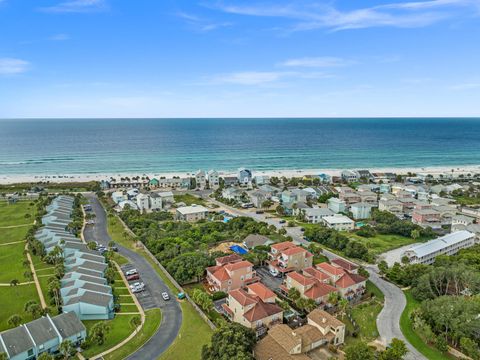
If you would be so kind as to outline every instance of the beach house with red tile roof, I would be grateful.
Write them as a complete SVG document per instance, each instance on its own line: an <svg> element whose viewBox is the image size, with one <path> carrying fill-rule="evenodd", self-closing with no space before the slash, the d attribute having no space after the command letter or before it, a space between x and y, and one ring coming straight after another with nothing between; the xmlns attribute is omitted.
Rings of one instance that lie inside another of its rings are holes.
<svg viewBox="0 0 480 360"><path fill-rule="evenodd" d="M240 261L237 257L232 256L229 263L227 257L218 258L216 262L217 265L206 268L207 274L206 279L208 283L209 290L213 292L218 291L226 292L243 287L248 284L255 282L259 280L253 267L253 264L240 258Z"/></svg>
<svg viewBox="0 0 480 360"><path fill-rule="evenodd" d="M263 335L269 327L283 321L283 309L275 303L276 296L273 292L260 283L256 283L246 287L248 290L240 289L233 290L228 293L228 297L226 303L222 305L223 309L230 320L241 324L256 331L258 337Z"/></svg>
<svg viewBox="0 0 480 360"><path fill-rule="evenodd" d="M309 267L309 270L304 270L302 274L298 272L291 272L286 275L285 283L279 288L286 293L292 288L298 289L301 297L314 300L317 304L325 306L328 302L328 298L331 293L337 293L338 289L328 283L328 278L317 276L317 274L311 275L315 269Z"/></svg>
<svg viewBox="0 0 480 360"><path fill-rule="evenodd" d="M292 271L301 270L312 266L313 259L313 255L305 249L290 242L282 242L271 246L271 250L269 254L269 270L273 273L284 274Z"/></svg>

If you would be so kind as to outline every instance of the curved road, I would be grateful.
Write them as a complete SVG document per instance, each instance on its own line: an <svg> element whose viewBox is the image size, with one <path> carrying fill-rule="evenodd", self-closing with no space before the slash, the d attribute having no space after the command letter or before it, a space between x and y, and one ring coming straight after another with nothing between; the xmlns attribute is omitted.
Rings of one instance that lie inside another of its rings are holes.
<svg viewBox="0 0 480 360"><path fill-rule="evenodd" d="M128 259L131 264L138 270L142 280L145 284L149 294L147 307L139 300L145 310L156 308L161 309L162 317L162 322L156 333L139 349L127 358L129 360L135 360L156 359L173 343L179 332L182 321L182 312L179 304L175 301L176 295L172 293L160 277L144 257L124 247L117 245L120 254ZM86 241L97 241L106 247L111 239L107 230L107 222L105 210L95 195L90 193L85 194L85 195L92 207L92 211L96 214L95 225L86 227L84 233ZM172 300L168 301L164 301L161 295L162 292L167 292Z"/></svg>
<svg viewBox="0 0 480 360"><path fill-rule="evenodd" d="M404 341L409 351L405 358L407 360L421 360L427 359L410 344L403 334L400 328L400 317L406 305L406 299L404 294L401 289L391 283L384 280L378 275L378 270L376 266L367 266L366 268L370 274L369 280L382 291L385 297L384 307L377 318L377 326L381 339L384 344L388 344L394 337ZM289 235L298 243L308 246L309 242L303 239L303 235L299 227L286 227L278 222L278 219L267 218L267 214L257 214L251 210L236 209L208 197L208 194L203 193L199 195L204 199L209 201L217 205L235 215L242 216L248 216L258 221L262 221L266 222L270 225L274 225L277 229L284 227L287 231L287 235ZM327 250L323 250L324 255L329 259L340 258L340 256Z"/></svg>

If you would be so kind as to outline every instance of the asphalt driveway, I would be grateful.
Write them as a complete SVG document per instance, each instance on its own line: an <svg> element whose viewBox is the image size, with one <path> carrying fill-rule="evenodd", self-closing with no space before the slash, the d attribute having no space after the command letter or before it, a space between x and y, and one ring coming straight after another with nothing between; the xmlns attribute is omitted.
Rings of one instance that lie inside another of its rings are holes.
<svg viewBox="0 0 480 360"><path fill-rule="evenodd" d="M177 336L182 322L182 312L180 306L176 300L176 294L172 293L159 276L144 257L132 251L117 244L120 254L129 260L130 264L137 269L141 277L141 281L145 283L148 293L148 301L144 299L144 295L138 297L140 303L145 310L153 308L157 308L161 309L162 315L162 320L161 325L151 339L127 359L132 360L156 359L170 346ZM106 213L95 194L89 193L85 195L92 207L92 212L96 214L95 224L86 227L84 234L86 242L97 241L101 244L107 246L111 239L107 230ZM165 302L160 294L166 291L170 296L171 300Z"/></svg>

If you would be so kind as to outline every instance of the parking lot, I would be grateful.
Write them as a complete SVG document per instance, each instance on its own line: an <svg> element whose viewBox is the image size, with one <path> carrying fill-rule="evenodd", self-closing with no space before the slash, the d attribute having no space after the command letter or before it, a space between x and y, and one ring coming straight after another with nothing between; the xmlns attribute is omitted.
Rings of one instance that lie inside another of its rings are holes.
<svg viewBox="0 0 480 360"><path fill-rule="evenodd" d="M152 309L158 307L155 302L153 297L151 295L147 284L145 284L145 288L142 292L134 293L143 309L146 310ZM121 267L123 273L125 274L126 272L135 268L132 264L126 264ZM141 276L139 272L140 278L139 280L135 280L129 281L129 285L133 284L137 282L143 282Z"/></svg>
<svg viewBox="0 0 480 360"><path fill-rule="evenodd" d="M269 268L265 266L263 267L256 268L256 272L257 274L260 278L262 283L269 288L273 290L277 290L282 283L284 279L277 277L275 277L271 275L268 269Z"/></svg>

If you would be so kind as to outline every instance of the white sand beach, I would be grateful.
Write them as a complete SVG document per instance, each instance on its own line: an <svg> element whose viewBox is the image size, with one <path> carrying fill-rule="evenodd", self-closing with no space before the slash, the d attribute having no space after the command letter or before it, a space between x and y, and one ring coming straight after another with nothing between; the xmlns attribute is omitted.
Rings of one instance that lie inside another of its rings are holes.
<svg viewBox="0 0 480 360"><path fill-rule="evenodd" d="M186 177L193 176L195 171L190 172L177 172L163 173L157 172L135 173L125 173L87 174L39 174L27 175L23 174L15 175L0 175L0 184L32 183L49 182L54 183L77 182L82 182L108 180L113 177L118 180L127 177L132 178L136 176L154 178L164 177L168 178L175 177ZM428 173L433 175L453 172L457 174L480 173L480 164L478 165L468 165L428 167L418 167L400 168L396 167L374 168L368 169L372 172L391 172L399 174L416 173ZM332 176L339 176L343 169L295 169L273 170L258 171L252 169L254 176L259 176L263 175L267 176L288 177L299 177L307 175L317 175L323 173ZM236 176L236 171L225 171L217 170L221 176Z"/></svg>

